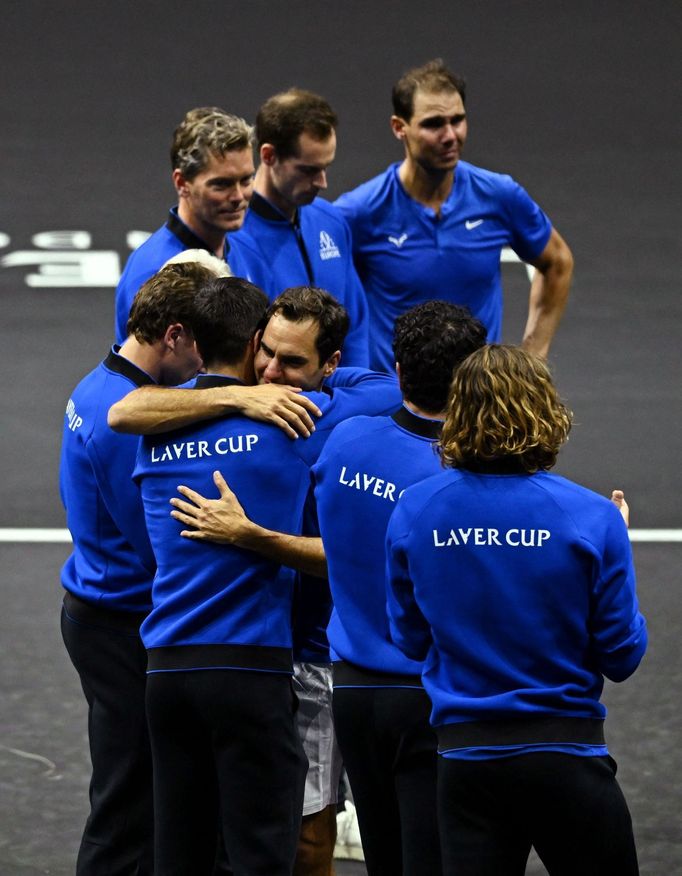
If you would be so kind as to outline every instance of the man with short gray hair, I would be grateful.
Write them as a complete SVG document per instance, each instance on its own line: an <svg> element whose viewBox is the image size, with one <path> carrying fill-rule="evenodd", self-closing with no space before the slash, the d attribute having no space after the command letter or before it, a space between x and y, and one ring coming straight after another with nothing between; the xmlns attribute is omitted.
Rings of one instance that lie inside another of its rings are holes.
<svg viewBox="0 0 682 876"><path fill-rule="evenodd" d="M227 262L229 250L226 234L241 228L252 193L254 171L252 141L252 128L241 118L216 107L199 107L189 110L174 133L170 152L173 182L178 196L178 205L171 209L167 222L159 229L129 257L116 291L115 303L117 343L122 343L126 336L126 325L132 302L139 287L175 254L187 249L203 249Z"/></svg>

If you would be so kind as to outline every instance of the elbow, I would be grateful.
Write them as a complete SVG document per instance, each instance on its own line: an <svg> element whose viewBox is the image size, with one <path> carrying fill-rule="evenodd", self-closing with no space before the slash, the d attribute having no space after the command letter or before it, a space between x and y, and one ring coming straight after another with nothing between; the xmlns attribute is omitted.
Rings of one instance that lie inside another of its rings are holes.
<svg viewBox="0 0 682 876"><path fill-rule="evenodd" d="M568 292L568 286L572 278L574 267L574 258L572 252L566 243L562 241L560 246L556 250L547 268L547 272L553 273L555 277L563 281L567 296Z"/></svg>
<svg viewBox="0 0 682 876"><path fill-rule="evenodd" d="M326 557L321 559L314 559L308 567L308 568L301 570L305 573L311 576L326 581L329 579Z"/></svg>
<svg viewBox="0 0 682 876"><path fill-rule="evenodd" d="M557 269L559 274L564 277L570 282L573 274L574 266L574 258L572 253L568 246L564 246L557 260Z"/></svg>
<svg viewBox="0 0 682 876"><path fill-rule="evenodd" d="M123 416L118 408L118 402L109 409L107 416L107 421L108 425L113 431L120 432L125 431L126 424L125 417Z"/></svg>
<svg viewBox="0 0 682 876"><path fill-rule="evenodd" d="M603 675L611 681L616 683L624 681L634 673L640 664L646 651L648 640L646 626L642 626L638 638L627 647L602 657L600 669Z"/></svg>
<svg viewBox="0 0 682 876"><path fill-rule="evenodd" d="M560 290L564 293L564 299L567 295L574 268L574 259L571 249L559 234L553 230L550 240L544 251L534 265L547 281L552 281L555 291Z"/></svg>

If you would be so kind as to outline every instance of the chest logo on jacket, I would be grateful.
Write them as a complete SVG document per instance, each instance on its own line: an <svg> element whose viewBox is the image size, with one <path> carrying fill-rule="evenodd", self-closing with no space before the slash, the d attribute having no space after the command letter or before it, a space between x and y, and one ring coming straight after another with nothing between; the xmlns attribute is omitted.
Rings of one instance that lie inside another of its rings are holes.
<svg viewBox="0 0 682 876"><path fill-rule="evenodd" d="M320 235L319 239L320 247L319 253L321 259L325 261L334 258L341 258L340 250L329 233L325 231L320 231Z"/></svg>

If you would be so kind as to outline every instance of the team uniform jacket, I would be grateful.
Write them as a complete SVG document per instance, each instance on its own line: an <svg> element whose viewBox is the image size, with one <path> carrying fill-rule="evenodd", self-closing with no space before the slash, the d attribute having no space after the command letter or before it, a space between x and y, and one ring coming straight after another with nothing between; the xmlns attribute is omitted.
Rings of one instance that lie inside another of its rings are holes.
<svg viewBox="0 0 682 876"><path fill-rule="evenodd" d="M123 343L127 336L126 328L131 306L139 288L163 266L168 259L188 249L203 249L213 254L211 248L180 220L177 214L177 208L172 208L166 223L153 234L129 256L115 293L115 332L117 343ZM230 244L225 237L224 258L227 263Z"/></svg>
<svg viewBox="0 0 682 876"><path fill-rule="evenodd" d="M73 552L64 565L61 576L63 587L78 598L102 608L132 612L146 612L151 606L151 590L155 561L147 535L139 492L131 480L136 457L138 437L113 433L107 424L108 408L136 387L154 383L152 378L119 354L115 346L105 360L78 384L67 404L62 443L60 479L61 496L67 512L67 525L73 537Z"/></svg>
<svg viewBox="0 0 682 876"><path fill-rule="evenodd" d="M408 489L398 503L387 530L388 601L391 635L400 648L413 659L425 659L423 682L433 704L431 721L438 733L440 753L450 757L485 758L542 750L584 755L604 755L603 722L607 709L599 702L605 676L614 681L624 680L636 669L647 647L646 623L638 609L630 544L622 516L611 502L553 473L501 474L448 470Z"/></svg>
<svg viewBox="0 0 682 876"><path fill-rule="evenodd" d="M349 667L337 666L335 686L356 686L360 680L338 680L350 674L351 666L366 670L363 683L372 686L421 686L422 663L405 655L390 639L386 606L385 569L385 540L388 521L399 497L407 487L442 470L440 460L434 448L442 423L415 415L402 406L393 416L373 417L354 417L336 428L313 469L318 517L326 554L334 608L327 632L333 661L344 661ZM380 678L369 673L382 673Z"/></svg>
<svg viewBox="0 0 682 876"><path fill-rule="evenodd" d="M353 263L350 234L347 224L334 206L320 199L298 209L293 224L262 196L254 194L242 228L230 238L235 271L263 289L272 301L288 286L313 285L327 290L347 309L350 319L350 329L344 344L343 359L344 365L368 366L368 312L364 292Z"/></svg>
<svg viewBox="0 0 682 876"><path fill-rule="evenodd" d="M316 431L307 441L314 439L315 451L318 455L339 423L349 418L361 415L377 416L391 413L400 407L402 398L395 375L380 374L363 368L340 367L325 381L324 390L331 391L335 404L334 410L316 422ZM296 579L294 594L294 627L293 631L294 657L297 662L328 663L330 658L327 628L332 607L332 599L328 583L320 579L291 572ZM305 510L303 534L310 536L320 535L316 507L312 493L308 497Z"/></svg>
<svg viewBox="0 0 682 876"><path fill-rule="evenodd" d="M370 314L371 368L388 371L393 367L391 340L396 317L418 303L431 299L441 299L466 306L487 328L489 342L500 341L503 311L500 266L501 249L509 245L523 261L535 260L547 244L551 231L550 221L538 206L511 177L491 172L462 161L457 163L452 190L439 215L407 194L398 177L399 164L393 164L385 172L340 197L335 203L351 227L355 263L365 291Z"/></svg>
<svg viewBox="0 0 682 876"><path fill-rule="evenodd" d="M335 407L316 422L316 431L306 442L314 441L312 447L317 457L331 434L335 434L337 425L350 418L360 415L376 416L390 414L400 407L402 399L398 383L394 375L381 374L361 368L339 368L325 381L324 390L331 391ZM332 599L328 582L299 573L290 572L296 580L294 594L294 626L293 630L294 658L297 662L326 663L331 662L327 629L332 606ZM316 505L311 491L306 502L303 534L309 536L319 535ZM283 570L283 574L288 574L290 570Z"/></svg>
<svg viewBox="0 0 682 876"><path fill-rule="evenodd" d="M328 435L345 413L373 397L394 400L395 384L378 375L373 389L348 391L340 390L310 394L324 414L310 439L291 441L278 428L236 416L214 420L164 435L150 436L141 440L134 476L141 489L149 535L159 565L153 588L153 608L140 631L149 653L149 672L188 670L207 666L291 673L291 620L293 592L291 577L279 574L281 567L250 551L231 546L192 541L179 536L183 526L170 516L168 502L180 482L207 496L216 495L211 473L220 469L251 519L268 528L297 534L301 532L303 507L310 487L310 471ZM197 388L234 383L229 377L200 376L195 383Z"/></svg>

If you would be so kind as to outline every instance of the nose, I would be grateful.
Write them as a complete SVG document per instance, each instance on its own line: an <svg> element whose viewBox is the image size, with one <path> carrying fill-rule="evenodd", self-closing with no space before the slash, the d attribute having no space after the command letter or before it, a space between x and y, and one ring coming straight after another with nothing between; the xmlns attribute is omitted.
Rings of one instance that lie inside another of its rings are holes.
<svg viewBox="0 0 682 876"><path fill-rule="evenodd" d="M244 185L237 183L234 187L232 191L232 200L235 202L242 202L245 198Z"/></svg>
<svg viewBox="0 0 682 876"><path fill-rule="evenodd" d="M268 362L266 367L263 372L263 379L267 382L274 382L277 378L281 376L281 370L275 357L273 357Z"/></svg>
<svg viewBox="0 0 682 876"><path fill-rule="evenodd" d="M327 175L326 170L320 170L314 178L314 183L317 188L322 189L326 189L328 185L327 180Z"/></svg>

